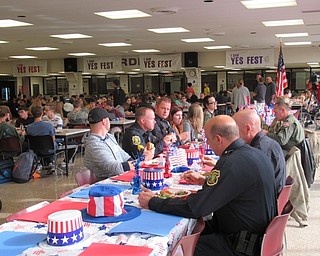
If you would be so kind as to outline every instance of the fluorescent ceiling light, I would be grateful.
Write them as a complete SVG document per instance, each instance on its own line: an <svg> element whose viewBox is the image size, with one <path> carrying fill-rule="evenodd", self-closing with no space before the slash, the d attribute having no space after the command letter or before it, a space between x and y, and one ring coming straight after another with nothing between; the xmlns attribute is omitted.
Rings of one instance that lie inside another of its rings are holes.
<svg viewBox="0 0 320 256"><path fill-rule="evenodd" d="M140 69L138 68L134 69L131 70L133 71L140 71Z"/></svg>
<svg viewBox="0 0 320 256"><path fill-rule="evenodd" d="M190 39L182 39L180 40L188 43L206 42L209 42L216 41L210 38L192 38Z"/></svg>
<svg viewBox="0 0 320 256"><path fill-rule="evenodd" d="M165 28L151 29L147 29L150 31L156 33L177 33L186 32L190 32L190 31L184 28L180 27L174 27L170 28Z"/></svg>
<svg viewBox="0 0 320 256"><path fill-rule="evenodd" d="M217 68L225 68L225 66L221 65L218 65L213 67Z"/></svg>
<svg viewBox="0 0 320 256"><path fill-rule="evenodd" d="M154 49L143 49L141 50L133 50L134 52L143 53L159 52L161 51Z"/></svg>
<svg viewBox="0 0 320 256"><path fill-rule="evenodd" d="M118 71L115 73L122 74L126 72L123 71Z"/></svg>
<svg viewBox="0 0 320 256"><path fill-rule="evenodd" d="M127 43L120 42L118 43L103 43L99 44L100 46L113 47L129 46L133 46L132 45Z"/></svg>
<svg viewBox="0 0 320 256"><path fill-rule="evenodd" d="M59 48L47 47L32 47L30 48L24 48L28 50L43 51L58 50L59 50Z"/></svg>
<svg viewBox="0 0 320 256"><path fill-rule="evenodd" d="M0 20L0 27L5 28L14 27L25 26L29 26L34 24L23 22L22 22L10 19L2 19L4 20Z"/></svg>
<svg viewBox="0 0 320 256"><path fill-rule="evenodd" d="M276 37L280 38L295 37L304 37L308 36L308 33L286 33L282 34L275 34Z"/></svg>
<svg viewBox="0 0 320 256"><path fill-rule="evenodd" d="M22 59L29 59L38 58L35 56L22 55L20 56L9 56L9 58Z"/></svg>
<svg viewBox="0 0 320 256"><path fill-rule="evenodd" d="M250 0L246 1L241 1L242 4L248 9L252 9L269 8L284 7L293 6L297 6L296 0Z"/></svg>
<svg viewBox="0 0 320 256"><path fill-rule="evenodd" d="M286 20L270 21L263 21L262 23L267 27L280 26L284 26L299 25L303 25L304 23L303 19L295 19L291 20Z"/></svg>
<svg viewBox="0 0 320 256"><path fill-rule="evenodd" d="M105 17L111 19L119 19L138 18L144 17L148 17L152 16L148 14L143 12L136 9L132 9L132 10L112 11L102 12L98 12L94 13L94 14Z"/></svg>
<svg viewBox="0 0 320 256"><path fill-rule="evenodd" d="M72 34L67 34L53 35L49 35L52 37L64 39L74 39L87 38L91 38L92 36L76 33Z"/></svg>
<svg viewBox="0 0 320 256"><path fill-rule="evenodd" d="M306 64L311 65L319 65L319 62L309 62Z"/></svg>
<svg viewBox="0 0 320 256"><path fill-rule="evenodd" d="M0 73L0 76L9 76L9 74Z"/></svg>
<svg viewBox="0 0 320 256"><path fill-rule="evenodd" d="M311 42L309 41L305 41L307 42L285 42L284 45L289 46L304 45L311 45Z"/></svg>
<svg viewBox="0 0 320 256"><path fill-rule="evenodd" d="M4 44L9 43L8 41L0 41L0 44Z"/></svg>
<svg viewBox="0 0 320 256"><path fill-rule="evenodd" d="M83 52L85 53L70 53L67 55L74 56L78 56L79 57L84 56L88 56L97 55L93 53L89 53Z"/></svg>
<svg viewBox="0 0 320 256"><path fill-rule="evenodd" d="M203 48L210 50L221 49L228 49L232 47L229 46L208 46L206 47Z"/></svg>

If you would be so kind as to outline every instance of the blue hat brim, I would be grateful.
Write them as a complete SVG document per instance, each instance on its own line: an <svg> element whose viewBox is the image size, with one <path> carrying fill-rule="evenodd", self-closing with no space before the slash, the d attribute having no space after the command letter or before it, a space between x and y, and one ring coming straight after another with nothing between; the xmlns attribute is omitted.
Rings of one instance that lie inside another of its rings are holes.
<svg viewBox="0 0 320 256"><path fill-rule="evenodd" d="M81 212L83 221L93 223L98 223L102 224L107 223L112 223L130 220L135 218L139 216L141 213L141 209L133 206L127 205L125 205L124 208L126 212L126 213L123 214L118 216L106 216L96 217L92 216L87 213L87 208L80 210Z"/></svg>

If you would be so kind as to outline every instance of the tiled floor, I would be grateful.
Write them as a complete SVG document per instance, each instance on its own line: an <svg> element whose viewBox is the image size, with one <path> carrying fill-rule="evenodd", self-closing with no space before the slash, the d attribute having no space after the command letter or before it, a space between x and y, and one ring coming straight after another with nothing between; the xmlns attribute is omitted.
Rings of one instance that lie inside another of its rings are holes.
<svg viewBox="0 0 320 256"><path fill-rule="evenodd" d="M13 183L15 182L0 184L0 198L3 203L3 207L0 213L0 224L4 223L6 217L13 213L42 201L47 201L51 202L57 199L64 192L77 187L74 177L75 173L80 170L81 166L79 158L77 158L75 165L70 167L71 171L69 177L54 174L44 178L33 180L23 184ZM320 172L316 172L316 180L310 189L311 193L309 219L309 226L302 228L292 219L288 222L286 229L287 245L287 253L283 255L294 256L311 256L320 255L320 244L318 241L320 233Z"/></svg>

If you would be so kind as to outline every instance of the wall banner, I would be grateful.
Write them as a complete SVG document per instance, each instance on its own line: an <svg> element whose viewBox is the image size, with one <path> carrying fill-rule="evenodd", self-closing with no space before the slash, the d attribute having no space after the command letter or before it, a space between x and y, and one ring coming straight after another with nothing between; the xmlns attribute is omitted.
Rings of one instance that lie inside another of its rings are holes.
<svg viewBox="0 0 320 256"><path fill-rule="evenodd" d="M47 61L45 60L22 60L13 63L13 76L16 77L23 77L28 76L26 77L39 76L46 76L47 74Z"/></svg>
<svg viewBox="0 0 320 256"><path fill-rule="evenodd" d="M99 73L99 72L104 73L111 72L122 71L121 57L117 56L111 56L109 57L98 57L84 58L83 61L83 72L85 72L92 73L90 72Z"/></svg>
<svg viewBox="0 0 320 256"><path fill-rule="evenodd" d="M248 50L230 51L226 51L226 68L252 68L267 67L274 66L274 50L272 49L260 49L255 50Z"/></svg>
<svg viewBox="0 0 320 256"><path fill-rule="evenodd" d="M142 55L139 57L140 61L140 70L143 71L149 71L153 70L162 71L181 71L181 55L180 53L178 54L158 55Z"/></svg>

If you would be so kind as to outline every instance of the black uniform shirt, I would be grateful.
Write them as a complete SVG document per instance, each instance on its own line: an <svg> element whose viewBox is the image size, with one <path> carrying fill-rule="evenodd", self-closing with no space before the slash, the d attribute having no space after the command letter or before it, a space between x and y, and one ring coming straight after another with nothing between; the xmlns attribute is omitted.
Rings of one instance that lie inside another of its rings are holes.
<svg viewBox="0 0 320 256"><path fill-rule="evenodd" d="M217 163L212 177L208 179L202 190L188 196L187 200L177 198L173 199L161 199L154 196L149 203L149 208L154 211L172 214L192 218L196 218L214 213L212 222L214 222L215 232L227 234L235 234L242 230L246 230L252 233L263 234L267 226L271 220L277 213L277 205L273 166L270 161L261 150L257 149L245 144L240 138L230 145Z"/></svg>
<svg viewBox="0 0 320 256"><path fill-rule="evenodd" d="M150 131L146 131L146 132L141 128L139 124L135 122L135 123L128 128L126 130L123 139L122 147L133 159L137 159L138 153L138 145L142 145L144 148L147 142L155 143L155 139L153 135L152 135Z"/></svg>

